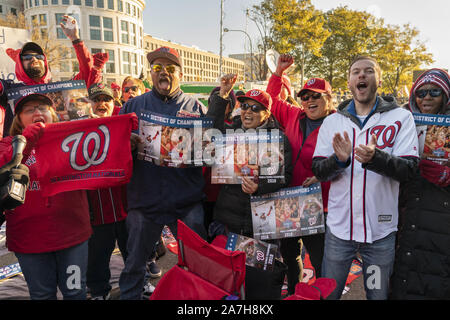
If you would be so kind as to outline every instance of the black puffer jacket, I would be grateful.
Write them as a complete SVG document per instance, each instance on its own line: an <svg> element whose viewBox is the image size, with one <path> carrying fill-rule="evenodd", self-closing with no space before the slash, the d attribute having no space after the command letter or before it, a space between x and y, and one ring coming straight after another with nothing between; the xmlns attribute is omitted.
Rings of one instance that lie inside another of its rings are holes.
<svg viewBox="0 0 450 320"><path fill-rule="evenodd" d="M399 227L395 264L391 287L391 299L450 299L450 187L442 188L430 183L417 172L415 179L401 185L400 213L401 221Z"/></svg>
<svg viewBox="0 0 450 320"><path fill-rule="evenodd" d="M214 220L218 221L225 225L228 231L251 237L253 236L251 211L250 196L242 191L241 185L223 185L219 194L214 210ZM263 180L260 180L257 192L253 195L260 195L275 192L284 187L288 186L292 177L291 148L288 139L283 134L284 148L285 170L285 183L268 183ZM224 122L225 108L228 101L223 99L216 94L209 104L207 116L214 119L214 126L223 132L226 128ZM257 129L281 129L278 123L272 115L263 126ZM242 122L236 117L231 126L227 126L228 129L242 129Z"/></svg>

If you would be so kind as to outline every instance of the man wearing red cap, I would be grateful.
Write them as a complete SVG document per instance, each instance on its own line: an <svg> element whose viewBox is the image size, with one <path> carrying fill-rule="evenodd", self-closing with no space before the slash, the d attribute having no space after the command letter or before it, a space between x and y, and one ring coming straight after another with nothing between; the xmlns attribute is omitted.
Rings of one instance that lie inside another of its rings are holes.
<svg viewBox="0 0 450 320"><path fill-rule="evenodd" d="M193 168L171 168L158 166L147 161L135 159L133 169L133 175L127 187L128 210L127 225L129 236L127 245L128 257L120 277L119 283L121 294L121 299L141 299L144 282L146 261L151 256L154 244L159 240L164 225L169 226L170 230L176 235L177 218L183 220L186 224L200 235L206 238L206 232L203 225L203 208L201 202L204 196L203 191L204 184L201 167ZM168 116L189 117L202 117L206 115L205 107L196 99L183 93L179 86L182 76L182 61L177 51L167 47L162 47L147 54L147 58L151 66L152 90L134 98L125 103L121 109L120 114L135 113L140 117L141 109Z"/></svg>
<svg viewBox="0 0 450 320"><path fill-rule="evenodd" d="M338 107L338 111L325 119L320 129L314 154L312 168L315 175L320 181L331 181L329 196L324 256L321 276L335 279L337 283L335 291L330 295L329 299L339 299L343 291L353 258L358 251L362 257L366 294L368 299L387 299L390 279L393 268L398 215L399 184L410 180L415 175L418 159L418 143L413 116L408 111L398 107L394 99L387 97L383 98L377 95L377 90L381 85L381 69L375 59L363 56L355 59L350 66L348 76L348 86L353 95L353 99L344 102Z"/></svg>
<svg viewBox="0 0 450 320"><path fill-rule="evenodd" d="M48 83L52 81L50 70L46 56L42 48L37 44L33 42L28 42L20 49L14 50L9 47L6 51L8 55L16 64L15 70L16 78L23 83L14 83L9 80L0 80L0 136L6 136L12 122L13 114L9 107L7 107L7 98L6 94L8 89L21 86ZM69 40L71 40L77 56L80 71L72 80L84 80L88 89L91 84L101 81L102 73L102 69L109 56L107 53L97 53L93 57L79 36L79 28L76 19L67 15L62 18L61 28Z"/></svg>

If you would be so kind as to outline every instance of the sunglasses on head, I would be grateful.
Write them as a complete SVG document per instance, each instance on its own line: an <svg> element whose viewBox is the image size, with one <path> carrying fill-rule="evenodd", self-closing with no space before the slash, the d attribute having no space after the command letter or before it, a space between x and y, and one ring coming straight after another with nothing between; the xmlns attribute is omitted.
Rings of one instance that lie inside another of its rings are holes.
<svg viewBox="0 0 450 320"><path fill-rule="evenodd" d="M154 64L150 66L155 73L161 72L163 68L169 73L174 73L176 70L176 66L174 65L168 65L164 66L160 64Z"/></svg>
<svg viewBox="0 0 450 320"><path fill-rule="evenodd" d="M114 99L108 96L104 96L102 97L96 97L91 100L95 103L102 102L108 102Z"/></svg>
<svg viewBox="0 0 450 320"><path fill-rule="evenodd" d="M127 93L131 90L135 92L137 92L139 88L137 87L139 86L132 86L128 87L124 87L124 92Z"/></svg>
<svg viewBox="0 0 450 320"><path fill-rule="evenodd" d="M416 92L416 96L420 98L425 98L427 95L428 94L432 97L438 97L442 95L443 90L439 88L437 89L425 89L417 90Z"/></svg>
<svg viewBox="0 0 450 320"><path fill-rule="evenodd" d="M27 61L33 59L31 58L35 58L39 60L44 60L44 55L36 54L26 54L21 56L21 59Z"/></svg>
<svg viewBox="0 0 450 320"><path fill-rule="evenodd" d="M247 103L241 103L240 105L242 110L246 111L250 108L252 112L258 113L259 112L266 109L266 108L263 107L258 105L251 105Z"/></svg>
<svg viewBox="0 0 450 320"><path fill-rule="evenodd" d="M317 93L310 94L306 94L301 96L300 98L301 100L306 102L307 101L312 97L313 99L317 99L316 100L321 98L322 95L323 94L315 92Z"/></svg>

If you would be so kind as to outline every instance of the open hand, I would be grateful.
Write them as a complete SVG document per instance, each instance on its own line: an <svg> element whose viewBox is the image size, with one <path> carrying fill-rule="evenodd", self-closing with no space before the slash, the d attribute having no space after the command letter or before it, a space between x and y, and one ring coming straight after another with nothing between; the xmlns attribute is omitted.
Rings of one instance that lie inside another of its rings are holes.
<svg viewBox="0 0 450 320"><path fill-rule="evenodd" d="M347 132L345 130L343 136L345 137L342 137L340 133L336 133L333 139L332 145L337 158L342 162L346 162L349 158L352 152L352 142L351 142Z"/></svg>
<svg viewBox="0 0 450 320"><path fill-rule="evenodd" d="M359 147L355 148L355 159L361 163L363 164L367 163L371 161L375 153L375 149L377 144L377 135L373 134L370 141L368 145L359 145Z"/></svg>

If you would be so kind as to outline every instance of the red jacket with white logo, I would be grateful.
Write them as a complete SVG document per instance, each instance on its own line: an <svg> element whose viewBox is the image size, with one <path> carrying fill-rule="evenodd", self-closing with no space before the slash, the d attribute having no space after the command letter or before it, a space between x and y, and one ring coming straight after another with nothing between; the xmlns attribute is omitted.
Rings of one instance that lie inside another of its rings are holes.
<svg viewBox="0 0 450 320"><path fill-rule="evenodd" d="M301 121L306 118L306 114L302 108L296 107L280 99L279 96L281 90L282 82L281 77L272 74L266 91L271 95L273 103L270 111L279 122L283 128L285 134L288 138L292 148L292 162L294 166L293 174L290 187L301 186L306 178L314 176L312 169L312 159L315 149L318 135L320 127L313 131L304 142L303 131L301 125ZM321 183L324 209L327 213L328 194L331 182ZM300 149L301 151L297 161L297 159Z"/></svg>
<svg viewBox="0 0 450 320"><path fill-rule="evenodd" d="M123 221L127 215L126 206L127 208L126 191L126 185L121 186L94 190L89 190L88 194L93 215L92 225L97 225L108 224Z"/></svg>
<svg viewBox="0 0 450 320"><path fill-rule="evenodd" d="M30 184L26 194L25 203L13 210L5 211L6 223L7 248L11 251L21 253L45 253L65 249L76 245L88 240L92 232L90 222L88 201L85 191L78 191L64 192L48 198L43 197L39 181L36 180L38 166L33 151L31 155L24 155L23 163L29 167ZM11 142L13 137L7 137L0 141L0 164L3 165L11 159L12 151Z"/></svg>

